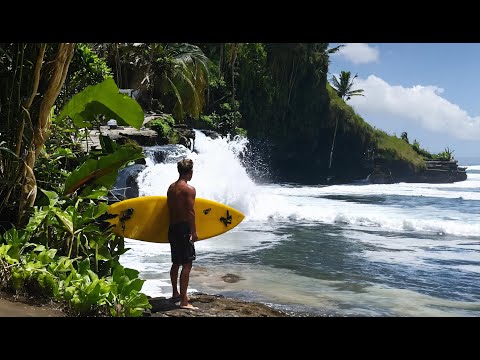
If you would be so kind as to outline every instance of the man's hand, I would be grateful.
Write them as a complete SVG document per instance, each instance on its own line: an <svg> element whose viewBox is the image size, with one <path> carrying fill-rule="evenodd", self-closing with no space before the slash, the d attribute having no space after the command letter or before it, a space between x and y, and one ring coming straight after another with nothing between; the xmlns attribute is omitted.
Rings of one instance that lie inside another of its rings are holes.
<svg viewBox="0 0 480 360"><path fill-rule="evenodd" d="M198 237L196 232L194 234L193 232L190 239L193 243L194 242L198 241Z"/></svg>

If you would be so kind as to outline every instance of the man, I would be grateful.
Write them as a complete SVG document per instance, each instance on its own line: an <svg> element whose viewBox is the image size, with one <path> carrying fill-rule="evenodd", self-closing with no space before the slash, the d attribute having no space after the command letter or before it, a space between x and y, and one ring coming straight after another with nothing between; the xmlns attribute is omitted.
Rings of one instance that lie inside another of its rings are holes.
<svg viewBox="0 0 480 360"><path fill-rule="evenodd" d="M194 244L198 239L195 222L195 211L194 207L196 194L196 189L186 183L191 180L193 173L193 161L190 159L183 159L177 163L177 167L179 174L178 180L170 185L167 194L167 201L170 217L170 222L168 235L171 251L172 267L171 265L170 276L173 290L172 299L180 298L180 307L187 309L199 309L188 303L187 291L192 263L196 256ZM177 288L178 272L181 265L182 267L180 278L180 293Z"/></svg>

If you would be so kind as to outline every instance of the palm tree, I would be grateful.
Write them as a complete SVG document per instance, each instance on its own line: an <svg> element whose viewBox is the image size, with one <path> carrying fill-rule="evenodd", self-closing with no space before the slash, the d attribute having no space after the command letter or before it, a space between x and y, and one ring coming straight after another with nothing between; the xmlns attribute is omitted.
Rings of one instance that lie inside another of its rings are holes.
<svg viewBox="0 0 480 360"><path fill-rule="evenodd" d="M209 60L198 46L186 43L125 43L103 44L97 43L92 45L99 55L104 55L116 75L116 80L120 87L128 87L136 89L141 93L148 92L145 96L150 101L154 95L163 103L169 95L173 95L174 103L170 110L176 119L183 120L186 114L190 114L193 118L198 118L206 101L205 93L208 89L208 78L209 74L208 65Z"/></svg>
<svg viewBox="0 0 480 360"><path fill-rule="evenodd" d="M208 86L208 78L209 74L208 67L208 59L199 47L186 43L168 44L163 48L164 54L169 60L169 65L161 76L162 81L169 85L171 90L174 92L177 102L174 109L174 113L182 120L185 112L191 114L193 118L198 118L205 104L206 99L205 92Z"/></svg>
<svg viewBox="0 0 480 360"><path fill-rule="evenodd" d="M358 89L354 90L352 89L354 82L358 75L356 74L352 79L350 71L341 71L340 78L340 82L334 75L332 78L332 86L337 92L338 96L342 98L342 100L347 101L353 96L363 96L364 89ZM330 157L329 168L330 170L331 166L333 153L338 125L338 115L336 115L336 123L335 128Z"/></svg>
<svg viewBox="0 0 480 360"><path fill-rule="evenodd" d="M363 89L352 90L354 80L358 77L357 73L352 79L351 76L351 72L347 71L341 71L340 78L340 82L334 75L332 78L333 87L337 92L338 96L342 98L345 102L346 101L350 100L351 96L363 96Z"/></svg>
<svg viewBox="0 0 480 360"><path fill-rule="evenodd" d="M136 45L138 49L130 50L130 55L140 51L140 54L134 55L138 58L138 62L143 71L143 78L137 88L144 90L148 88L152 89L151 98L155 93L161 98L169 93L174 95L175 102L174 106L171 110L175 118L179 120L183 120L186 112L197 119L203 109L205 102L205 91L208 85L208 59L199 47L191 44L183 43L172 43L168 44L153 43ZM155 92L154 90L157 85L160 88Z"/></svg>

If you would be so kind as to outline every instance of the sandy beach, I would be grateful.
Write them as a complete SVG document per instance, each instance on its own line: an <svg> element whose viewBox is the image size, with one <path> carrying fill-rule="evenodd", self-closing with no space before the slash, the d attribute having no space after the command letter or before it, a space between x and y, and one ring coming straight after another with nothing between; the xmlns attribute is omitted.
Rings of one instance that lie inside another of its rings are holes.
<svg viewBox="0 0 480 360"><path fill-rule="evenodd" d="M0 317L63 317L68 316L61 309L58 304L52 303L41 303L30 300L23 296L14 296L1 291L0 292Z"/></svg>

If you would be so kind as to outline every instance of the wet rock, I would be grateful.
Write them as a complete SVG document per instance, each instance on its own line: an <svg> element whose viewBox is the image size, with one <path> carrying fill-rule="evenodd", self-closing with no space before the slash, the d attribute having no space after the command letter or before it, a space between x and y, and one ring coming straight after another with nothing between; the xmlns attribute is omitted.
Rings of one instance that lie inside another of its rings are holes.
<svg viewBox="0 0 480 360"><path fill-rule="evenodd" d="M240 277L240 276L233 274L227 273L227 274L221 277L224 282L231 283L235 283L239 281L239 280L243 280L245 279Z"/></svg>
<svg viewBox="0 0 480 360"><path fill-rule="evenodd" d="M143 314L144 316L159 317L288 317L289 315L260 303L255 303L226 298L220 295L212 295L200 293L189 294L190 299L189 303L198 308L198 310L182 309L179 306L179 301L164 297L150 298L149 301L153 308Z"/></svg>
<svg viewBox="0 0 480 360"><path fill-rule="evenodd" d="M205 130L204 129L200 130L201 132L212 139L216 139L220 137L220 135L216 132L212 130Z"/></svg>

